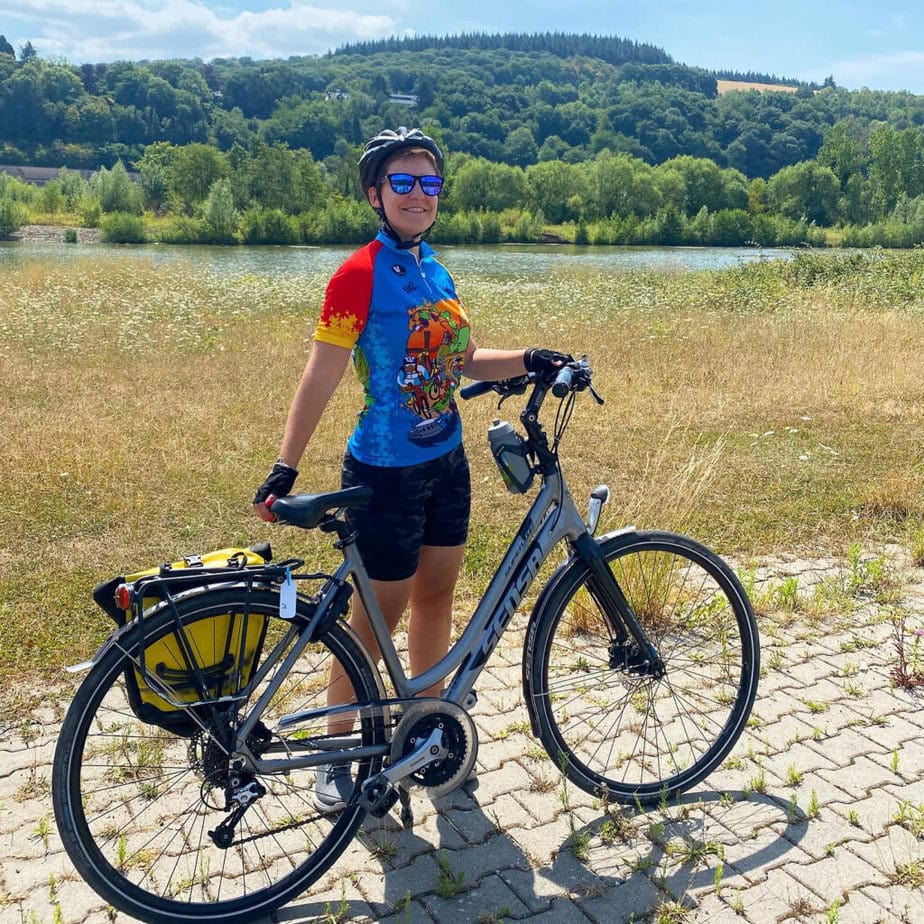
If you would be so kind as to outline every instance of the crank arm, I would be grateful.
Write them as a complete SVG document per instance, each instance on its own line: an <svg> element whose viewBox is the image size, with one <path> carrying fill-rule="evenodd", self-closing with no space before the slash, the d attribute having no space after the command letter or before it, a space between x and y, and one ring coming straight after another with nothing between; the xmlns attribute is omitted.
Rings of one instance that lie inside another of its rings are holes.
<svg viewBox="0 0 924 924"><path fill-rule="evenodd" d="M443 744L443 733L439 728L435 728L430 734L426 741L416 747L412 752L389 767L373 779L380 780L384 777L390 785L394 785L419 770L438 760L445 759L448 755L448 750Z"/></svg>

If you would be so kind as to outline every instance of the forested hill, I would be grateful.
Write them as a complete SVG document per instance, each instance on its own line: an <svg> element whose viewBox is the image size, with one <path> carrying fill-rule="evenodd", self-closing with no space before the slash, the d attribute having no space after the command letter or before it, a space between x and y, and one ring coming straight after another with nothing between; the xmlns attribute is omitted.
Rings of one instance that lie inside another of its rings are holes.
<svg viewBox="0 0 924 924"><path fill-rule="evenodd" d="M345 162L354 158L355 146L385 125L421 124L438 135L448 151L523 167L545 161L590 162L605 150L628 153L654 165L685 153L742 171L746 176L768 178L785 166L815 158L830 127L841 121L851 140L864 150L871 131L883 123L899 131L924 125L924 97L905 93L801 87L794 93L735 92L718 96L716 74L677 63L661 49L616 37L548 34L407 39L346 46L329 55L260 61L239 59L147 61L74 66L42 59L40 49L18 57L0 52L0 162L90 168L122 161L131 168L156 141L180 146L199 141L229 151L264 143L309 151L316 161Z"/></svg>
<svg viewBox="0 0 924 924"><path fill-rule="evenodd" d="M365 55L446 48L489 51L504 50L523 53L549 53L564 58L580 56L594 58L615 65L630 63L653 64L670 64L674 61L664 50L652 45L614 36L582 35L546 32L529 34L521 33L492 34L488 33L464 33L459 35L437 36L427 35L377 40L343 45L334 54L358 54Z"/></svg>

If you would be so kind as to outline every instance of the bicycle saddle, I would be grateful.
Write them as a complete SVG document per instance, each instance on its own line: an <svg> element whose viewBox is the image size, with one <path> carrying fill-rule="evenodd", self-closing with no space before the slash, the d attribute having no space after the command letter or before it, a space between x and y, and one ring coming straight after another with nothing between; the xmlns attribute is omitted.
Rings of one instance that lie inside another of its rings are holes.
<svg viewBox="0 0 924 924"><path fill-rule="evenodd" d="M301 494L289 495L277 498L273 501L270 509L279 521L306 529L316 528L332 512L340 509L359 508L367 506L372 498L372 488L365 485L359 485L338 491L315 494Z"/></svg>

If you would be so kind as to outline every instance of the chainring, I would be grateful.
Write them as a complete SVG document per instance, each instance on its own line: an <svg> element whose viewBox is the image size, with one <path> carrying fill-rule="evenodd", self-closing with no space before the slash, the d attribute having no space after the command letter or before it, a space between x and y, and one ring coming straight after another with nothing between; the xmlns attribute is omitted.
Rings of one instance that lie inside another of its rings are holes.
<svg viewBox="0 0 924 924"><path fill-rule="evenodd" d="M408 755L438 727L443 733L443 743L449 752L447 757L422 768L402 781L402 785L422 787L430 798L437 798L455 790L468 778L477 758L478 744L477 732L469 714L458 705L437 699L412 704L406 708L392 739L391 756L392 764Z"/></svg>

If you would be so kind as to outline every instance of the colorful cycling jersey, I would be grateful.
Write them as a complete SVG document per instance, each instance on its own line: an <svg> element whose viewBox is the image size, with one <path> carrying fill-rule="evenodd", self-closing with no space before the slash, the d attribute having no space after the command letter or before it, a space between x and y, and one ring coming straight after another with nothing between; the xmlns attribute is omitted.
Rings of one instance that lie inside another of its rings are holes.
<svg viewBox="0 0 924 924"><path fill-rule="evenodd" d="M448 452L461 443L461 425L455 397L471 335L466 311L456 294L453 280L426 243L420 244L420 263L409 250L399 250L388 236L380 232L376 239L349 257L334 274L328 285L315 339L352 349L354 366L364 389L364 405L349 441L349 450L359 461L378 466L403 466L428 461Z"/></svg>

